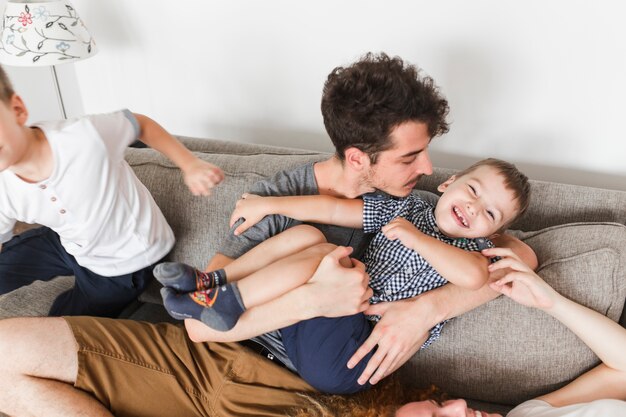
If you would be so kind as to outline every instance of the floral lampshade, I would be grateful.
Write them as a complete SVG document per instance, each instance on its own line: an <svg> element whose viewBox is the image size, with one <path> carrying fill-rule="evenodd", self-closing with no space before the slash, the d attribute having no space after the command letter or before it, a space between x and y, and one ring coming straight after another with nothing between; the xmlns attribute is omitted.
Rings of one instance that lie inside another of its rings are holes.
<svg viewBox="0 0 626 417"><path fill-rule="evenodd" d="M56 0L35 2L14 1L8 0L3 18L2 31L0 38L0 63L9 65L22 66L44 66L65 63L87 58L95 54L97 50L94 40L72 6L69 2Z"/></svg>

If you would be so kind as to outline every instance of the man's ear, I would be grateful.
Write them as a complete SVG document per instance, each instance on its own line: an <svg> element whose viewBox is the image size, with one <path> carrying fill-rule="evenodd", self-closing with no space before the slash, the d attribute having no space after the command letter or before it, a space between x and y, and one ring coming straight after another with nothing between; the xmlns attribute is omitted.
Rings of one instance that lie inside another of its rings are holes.
<svg viewBox="0 0 626 417"><path fill-rule="evenodd" d="M443 193L448 187L451 184L456 180L456 175L453 175L449 178L443 183L438 186L437 189L438 191Z"/></svg>
<svg viewBox="0 0 626 417"><path fill-rule="evenodd" d="M369 156L364 152L360 150L355 147L350 147L344 150L345 161L350 167L356 171L361 171L368 168L371 164Z"/></svg>
<svg viewBox="0 0 626 417"><path fill-rule="evenodd" d="M17 122L21 125L25 125L28 118L28 111L23 101L19 95L13 94L10 99L9 105L11 109L14 113L16 117Z"/></svg>

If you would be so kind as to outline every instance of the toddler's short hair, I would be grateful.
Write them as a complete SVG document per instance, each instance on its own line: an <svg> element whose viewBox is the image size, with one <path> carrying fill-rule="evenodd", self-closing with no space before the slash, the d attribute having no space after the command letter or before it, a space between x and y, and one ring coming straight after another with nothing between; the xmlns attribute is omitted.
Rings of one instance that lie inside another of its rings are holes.
<svg viewBox="0 0 626 417"><path fill-rule="evenodd" d="M517 210L516 215L501 229L504 229L523 214L527 209L529 205L531 192L529 181L527 176L523 173L512 163L502 160L494 158L488 158L479 161L467 168L457 173L456 176L458 178L468 174L483 166L493 167L504 179L505 187L513 192L515 200L517 204Z"/></svg>

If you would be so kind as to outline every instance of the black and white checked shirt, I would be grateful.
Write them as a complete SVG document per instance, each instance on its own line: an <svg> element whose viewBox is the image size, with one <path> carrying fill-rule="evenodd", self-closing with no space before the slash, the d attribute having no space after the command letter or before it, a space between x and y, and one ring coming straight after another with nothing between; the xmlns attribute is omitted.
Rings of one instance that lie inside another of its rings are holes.
<svg viewBox="0 0 626 417"><path fill-rule="evenodd" d="M442 234L436 226L433 206L414 194L399 199L383 195L370 194L363 196L364 205L363 212L363 228L366 233L376 233L365 252L363 259L370 277L370 285L374 293L370 300L372 304L410 298L443 285L448 282L418 253L406 247L398 240L393 241L386 238L380 229L396 217L401 217L409 221L422 232L443 242L468 251L478 251L495 246L487 238L452 238ZM438 324L430 330L430 336L421 348L427 347L438 338L445 321ZM371 320L378 321L380 316L369 316Z"/></svg>

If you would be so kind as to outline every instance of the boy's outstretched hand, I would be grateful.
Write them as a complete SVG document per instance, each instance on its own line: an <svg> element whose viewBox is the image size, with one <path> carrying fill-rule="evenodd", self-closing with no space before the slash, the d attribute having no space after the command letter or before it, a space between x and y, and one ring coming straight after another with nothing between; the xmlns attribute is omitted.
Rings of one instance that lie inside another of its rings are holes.
<svg viewBox="0 0 626 417"><path fill-rule="evenodd" d="M490 287L494 290L507 296L522 305L544 310L551 309L560 295L527 265L521 261L519 257L508 248L490 248L482 251L483 255L490 257L498 256L502 258L498 261L489 265L490 272L507 268L509 268L509 272L502 278L494 282L490 283Z"/></svg>
<svg viewBox="0 0 626 417"><path fill-rule="evenodd" d="M207 196L211 194L211 189L220 183L224 178L223 171L218 167L210 163L197 158L196 158L193 163L185 165L183 169L184 181L193 195L202 195Z"/></svg>
<svg viewBox="0 0 626 417"><path fill-rule="evenodd" d="M267 215L274 213L268 202L272 201L272 197L259 196L254 194L244 193L237 202L229 220L229 227L232 228L239 219L244 219L233 232L236 236L244 232L249 228L257 223Z"/></svg>

